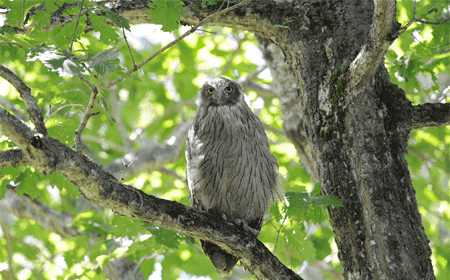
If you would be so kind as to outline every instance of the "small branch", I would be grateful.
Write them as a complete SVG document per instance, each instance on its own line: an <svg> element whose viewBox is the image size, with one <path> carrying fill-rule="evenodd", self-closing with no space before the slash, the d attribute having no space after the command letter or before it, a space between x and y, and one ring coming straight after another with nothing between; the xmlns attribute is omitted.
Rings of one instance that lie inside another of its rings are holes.
<svg viewBox="0 0 450 280"><path fill-rule="evenodd" d="M423 127L432 126L439 126L450 125L450 103L428 103L419 105L412 107L411 129L418 129Z"/></svg>
<svg viewBox="0 0 450 280"><path fill-rule="evenodd" d="M222 75L225 74L228 69L231 65L233 60L233 57L239 52L243 42L245 42L245 37L244 39L240 39L238 36L237 41L238 45L236 49L235 48L229 56L225 65L222 67L221 72Z"/></svg>
<svg viewBox="0 0 450 280"><path fill-rule="evenodd" d="M418 19L415 17L416 11L416 0L414 0L412 17L410 21L395 34L395 38L406 31L414 22L422 23L434 25L439 25L450 21L450 17L446 19L439 21L435 22L427 21L422 19ZM432 9L431 9L427 12L429 13Z"/></svg>
<svg viewBox="0 0 450 280"><path fill-rule="evenodd" d="M24 121L28 121L30 116L23 113L15 107L15 104L14 104L9 100L5 98L1 97L0 98L0 104L2 104L12 112L15 116Z"/></svg>
<svg viewBox="0 0 450 280"><path fill-rule="evenodd" d="M2 217L1 219L0 217L0 227L3 233L3 238L5 239L6 243L6 247L7 261L8 267L7 272L6 274L9 280L13 280L16 279L14 275L14 267L13 256L14 254L13 245L15 242L10 233L9 228L6 224Z"/></svg>
<svg viewBox="0 0 450 280"><path fill-rule="evenodd" d="M82 107L85 111L86 110L86 106L85 106L81 104L66 104L60 107L51 114L45 121L46 122L53 116L58 113L58 112L64 108L74 106Z"/></svg>
<svg viewBox="0 0 450 280"><path fill-rule="evenodd" d="M179 176L177 173L172 170L167 169L167 168L164 167L159 170L160 172L172 177L175 179L179 180L185 183L187 182L186 178L184 177Z"/></svg>
<svg viewBox="0 0 450 280"><path fill-rule="evenodd" d="M272 252L274 254L276 249L279 236L281 230L284 225L285 219L286 221L287 214L288 213L286 213L283 219L279 229L277 230L277 234L275 243L274 248Z"/></svg>
<svg viewBox="0 0 450 280"><path fill-rule="evenodd" d="M219 11L207 17L198 23L193 27L182 35L173 41L169 43L146 59L135 67L127 71L128 75L136 71L153 59L155 57L166 50L197 30L200 26L208 22L214 17L230 11L253 0L246 0L231 7L222 11ZM103 87L102 90L108 89L121 81L125 77L119 77L113 81ZM223 1L222 5L225 3Z"/></svg>
<svg viewBox="0 0 450 280"><path fill-rule="evenodd" d="M124 38L125 41L131 57L133 64L133 68L131 69L135 69L136 68L136 64L133 57L131 49L127 40L127 39L123 25L123 23L121 17L117 11L116 6L113 0L113 4L112 2L115 11L118 17L121 24L121 27Z"/></svg>
<svg viewBox="0 0 450 280"><path fill-rule="evenodd" d="M167 116L173 113L174 112L179 111L182 107L195 104L197 97L193 98L180 102L174 106L171 107L165 110L163 114L154 119L150 124L146 126L143 130L144 131L150 128L151 126L160 121Z"/></svg>
<svg viewBox="0 0 450 280"><path fill-rule="evenodd" d="M19 198L14 192L16 188L8 184L7 188L9 192L6 193L6 202L1 207L12 213L18 218L29 219L34 220L50 232L54 232L65 238L71 238L81 234L75 226L68 225L73 221L72 215L59 212L39 201L31 198L28 194L23 194Z"/></svg>
<svg viewBox="0 0 450 280"><path fill-rule="evenodd" d="M82 10L84 0L82 0L81 5L79 7L79 11L76 23L76 26L75 26L71 42L70 46L68 50L68 53L71 54L72 52L73 43L75 38L76 32L79 22ZM78 0L77 0L77 4L78 4Z"/></svg>
<svg viewBox="0 0 450 280"><path fill-rule="evenodd" d="M87 123L87 122L92 115L94 115L95 114L91 113L92 109L93 108L95 103L95 99L98 94L97 88L95 86L93 90L94 91L92 91L88 106L87 107L84 114L83 118L80 124L75 133L75 147L78 152L81 152L81 145L82 147L81 140L81 135Z"/></svg>
<svg viewBox="0 0 450 280"><path fill-rule="evenodd" d="M83 139L85 142L88 141L100 144L102 146L107 149L113 149L119 152L126 153L127 153L127 149L122 146L124 145L119 145L104 138L91 135L85 135L84 134Z"/></svg>
<svg viewBox="0 0 450 280"><path fill-rule="evenodd" d="M266 124L264 124L264 129L268 131L272 132L278 135L284 135L284 132L270 126Z"/></svg>
<svg viewBox="0 0 450 280"><path fill-rule="evenodd" d="M7 80L10 84L14 86L19 93L21 98L23 99L27 108L27 111L30 115L32 121L35 126L37 131L46 137L48 134L43 121L44 119L43 115L38 106L36 102L31 94L31 90L20 78L7 68L1 65L0 66L0 76Z"/></svg>
<svg viewBox="0 0 450 280"><path fill-rule="evenodd" d="M23 0L22 5L22 15L21 26L23 29L25 22L24 22L25 20L25 0Z"/></svg>
<svg viewBox="0 0 450 280"><path fill-rule="evenodd" d="M0 46L1 45L5 44L16 45L20 47L23 48L19 43L11 42L0 42Z"/></svg>
<svg viewBox="0 0 450 280"><path fill-rule="evenodd" d="M118 107L119 102L117 100L117 94L116 90L113 90L110 96L111 100L111 113L116 121L117 128L118 128L121 135L122 140L124 143L124 147L120 148L126 153L132 151L133 151L133 142L131 141L129 136L125 125L120 114Z"/></svg>
<svg viewBox="0 0 450 280"><path fill-rule="evenodd" d="M174 162L179 159L181 154L180 151L185 142L188 131L192 123L192 119L182 122L165 141L158 145L156 139L151 139L142 144L142 148L134 153L136 158L131 166L128 166L124 173L124 165L121 157L102 167L104 170L112 174L116 177L120 177L123 172L125 177L129 176L137 172L141 172L145 171L149 173L155 170L158 170L168 163ZM123 161L127 162L130 160L125 160ZM128 158L127 155L124 157Z"/></svg>
<svg viewBox="0 0 450 280"><path fill-rule="evenodd" d="M94 91L95 87L96 86L94 86L85 78L80 74L77 74L77 75L80 79L81 80L93 91Z"/></svg>

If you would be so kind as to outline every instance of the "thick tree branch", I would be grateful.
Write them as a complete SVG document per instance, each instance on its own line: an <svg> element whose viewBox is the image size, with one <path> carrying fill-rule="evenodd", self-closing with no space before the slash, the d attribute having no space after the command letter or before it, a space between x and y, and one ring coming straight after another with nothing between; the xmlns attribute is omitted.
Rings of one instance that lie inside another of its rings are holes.
<svg viewBox="0 0 450 280"><path fill-rule="evenodd" d="M24 156L23 152L20 150L9 150L0 153L0 168L9 167L16 167L24 165L27 165L28 163Z"/></svg>
<svg viewBox="0 0 450 280"><path fill-rule="evenodd" d="M443 104L439 103L428 103L415 106L412 107L412 112L411 129L418 129L423 127L432 126L439 126L450 125L450 104L448 103Z"/></svg>
<svg viewBox="0 0 450 280"><path fill-rule="evenodd" d="M176 202L157 198L147 194L131 186L122 184L110 174L84 156L71 149L57 140L49 137L39 139L40 145L36 149L31 143L33 131L20 121L0 107L0 124L5 135L20 147L25 155L29 160L30 165L44 173L60 172L69 180L78 186L83 195L88 199L105 207L113 209L117 214L135 218L179 233L215 243L241 260L241 264L259 279L301 279L295 273L286 267L258 240L250 234L229 223Z"/></svg>
<svg viewBox="0 0 450 280"><path fill-rule="evenodd" d="M385 54L393 40L390 36L400 27L396 19L396 0L374 0L374 10L371 28L367 42L363 47L350 66L350 87L356 89L364 87L367 82L374 76L381 62L384 58ZM354 90L356 91L349 90L356 94L360 91Z"/></svg>
<svg viewBox="0 0 450 280"><path fill-rule="evenodd" d="M43 135L48 135L44 122L44 117L31 94L31 90L20 78L7 68L1 65L0 66L0 76L2 77L14 86L19 93L21 97L24 101L27 107L27 111L30 115L31 119L37 130L37 131Z"/></svg>

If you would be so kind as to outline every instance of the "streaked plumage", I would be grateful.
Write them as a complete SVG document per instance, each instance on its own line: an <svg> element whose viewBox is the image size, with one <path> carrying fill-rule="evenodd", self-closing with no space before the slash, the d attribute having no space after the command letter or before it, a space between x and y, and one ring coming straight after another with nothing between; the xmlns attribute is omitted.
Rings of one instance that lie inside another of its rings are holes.
<svg viewBox="0 0 450 280"><path fill-rule="evenodd" d="M283 196L279 181L277 161L270 151L268 140L262 123L246 104L241 86L235 82L222 77L218 77L206 82L199 91L199 98L200 102L186 141L187 178L192 206L198 210L207 212L241 226L254 235L258 235L261 229L264 214L268 209L271 203ZM212 261L218 271L222 276L229 275L237 261L236 258L220 249L217 245L207 242L201 241L204 252Z"/></svg>

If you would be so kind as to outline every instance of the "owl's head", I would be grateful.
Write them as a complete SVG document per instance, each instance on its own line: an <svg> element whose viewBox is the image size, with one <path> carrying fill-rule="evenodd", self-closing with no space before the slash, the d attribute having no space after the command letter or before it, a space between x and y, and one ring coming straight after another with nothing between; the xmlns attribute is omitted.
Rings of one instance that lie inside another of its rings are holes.
<svg viewBox="0 0 450 280"><path fill-rule="evenodd" d="M222 77L216 77L204 83L202 87L199 91L200 100L200 104L204 106L222 106L226 105L231 106L236 104L244 100L243 92L243 88L236 82Z"/></svg>

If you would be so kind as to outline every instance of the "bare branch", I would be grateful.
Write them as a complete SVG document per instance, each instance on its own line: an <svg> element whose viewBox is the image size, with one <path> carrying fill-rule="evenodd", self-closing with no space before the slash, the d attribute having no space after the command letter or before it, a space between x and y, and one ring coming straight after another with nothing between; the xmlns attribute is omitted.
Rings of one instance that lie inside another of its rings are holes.
<svg viewBox="0 0 450 280"><path fill-rule="evenodd" d="M74 226L68 226L72 221L72 215L61 213L57 211L45 204L37 200L33 199L28 195L24 194L20 197L14 194L15 189L16 188L8 184L6 188L10 191L6 193L5 201L3 199L1 206L8 211L13 213L18 218L32 219L36 221L50 232L54 232L66 238L71 238L83 234Z"/></svg>
<svg viewBox="0 0 450 280"><path fill-rule="evenodd" d="M53 112L45 121L46 122L53 116L58 113L58 112L64 108L74 106L82 107L85 111L86 110L86 106L85 106L81 104L67 104L63 105Z"/></svg>
<svg viewBox="0 0 450 280"><path fill-rule="evenodd" d="M14 240L11 235L9 231L9 229L5 222L1 217L0 220L0 227L3 233L3 237L6 241L6 249L8 257L8 263L7 276L9 280L13 280L16 279L14 275L14 271L13 266L14 268L13 257L14 253L13 248Z"/></svg>
<svg viewBox="0 0 450 280"><path fill-rule="evenodd" d="M136 152L133 152L133 156L134 160L132 165L127 167L125 171L125 177L129 176L137 172L141 172L145 171L149 173L155 170L161 169L165 164L176 161L181 155L180 151L185 142L187 135L187 133L192 123L192 119L182 122L164 142L158 145L156 143L155 139L152 139L146 143L144 143L142 149ZM109 172L118 178L124 171L124 167L122 158L119 158L108 164L103 167L105 171ZM124 155L125 162L128 162L129 155Z"/></svg>
<svg viewBox="0 0 450 280"><path fill-rule="evenodd" d="M72 53L73 43L75 38L76 32L79 22L82 10L82 8L84 0L82 0L82 1L79 7L79 11L76 23L73 34L70 46L68 50L69 55L70 54ZM78 4L78 0L77 0L77 4Z"/></svg>
<svg viewBox="0 0 450 280"><path fill-rule="evenodd" d="M20 78L7 68L1 65L0 66L0 76L2 77L14 86L19 93L21 97L24 101L27 107L27 111L30 115L32 121L36 128L38 132L45 136L48 135L44 122L43 123L44 118L36 102L31 94L31 90Z"/></svg>
<svg viewBox="0 0 450 280"><path fill-rule="evenodd" d="M22 48L23 48L19 43L11 42L0 42L0 45L5 44L17 45L18 46Z"/></svg>
<svg viewBox="0 0 450 280"><path fill-rule="evenodd" d="M132 69L135 70L136 66L136 64L133 57L131 49L127 40L127 39L123 25L122 19L118 12L117 11L116 6L113 0L113 4L112 2L115 11L118 17L121 24L121 30L124 37L125 42L129 51L131 59L132 59L133 65Z"/></svg>
<svg viewBox="0 0 450 280"><path fill-rule="evenodd" d="M98 94L97 88L95 86L92 92L90 99L82 120L80 124L75 133L75 147L78 152L81 152L81 136L82 132L87 124L87 122L92 115L95 115L91 112L94 105L96 97Z"/></svg>
<svg viewBox="0 0 450 280"><path fill-rule="evenodd" d="M450 17L449 17L446 19L439 21L436 22L428 21L422 19L418 19L415 17L416 11L416 0L414 0L413 11L412 16L410 21L396 33L395 37L396 37L403 33L415 22L428 24L435 25L439 25L450 21ZM435 7L433 7L426 12L429 13L435 9Z"/></svg>

